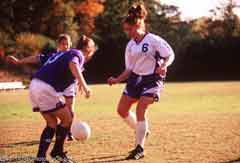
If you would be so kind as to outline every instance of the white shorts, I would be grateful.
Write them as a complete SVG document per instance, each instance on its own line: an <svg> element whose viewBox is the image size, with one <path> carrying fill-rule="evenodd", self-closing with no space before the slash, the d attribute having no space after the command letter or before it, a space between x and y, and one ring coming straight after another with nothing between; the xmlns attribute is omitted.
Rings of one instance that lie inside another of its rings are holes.
<svg viewBox="0 0 240 163"><path fill-rule="evenodd" d="M75 97L78 90L78 86L77 82L75 82L69 86L62 92L58 93L59 95L67 97Z"/></svg>
<svg viewBox="0 0 240 163"><path fill-rule="evenodd" d="M37 79L33 79L30 84L29 89L30 100L32 104L33 110L35 112L39 111L40 112L52 112L64 107L64 103L61 100L59 95L52 86L42 81Z"/></svg>

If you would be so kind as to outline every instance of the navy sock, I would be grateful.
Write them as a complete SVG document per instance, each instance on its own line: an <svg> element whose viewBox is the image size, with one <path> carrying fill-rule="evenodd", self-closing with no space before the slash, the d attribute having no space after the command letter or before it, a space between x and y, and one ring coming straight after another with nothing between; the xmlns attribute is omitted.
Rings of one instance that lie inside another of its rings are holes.
<svg viewBox="0 0 240 163"><path fill-rule="evenodd" d="M48 127L45 127L41 135L40 140L39 146L38 150L37 157L46 157L46 153L48 149L50 144L51 144L52 138L53 138L55 133L55 129L47 126Z"/></svg>
<svg viewBox="0 0 240 163"><path fill-rule="evenodd" d="M56 140L53 148L51 153L54 155L55 154L59 154L63 152L63 147L65 139L69 131L69 128L61 127L63 126L59 125L57 126L56 135Z"/></svg>

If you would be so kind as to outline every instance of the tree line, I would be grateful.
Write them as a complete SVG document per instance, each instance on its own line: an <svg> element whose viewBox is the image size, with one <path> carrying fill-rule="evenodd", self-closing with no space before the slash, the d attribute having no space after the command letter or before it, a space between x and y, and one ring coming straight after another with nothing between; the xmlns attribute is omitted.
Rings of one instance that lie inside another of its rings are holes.
<svg viewBox="0 0 240 163"><path fill-rule="evenodd" d="M29 0L2 0L0 3L0 56L15 55L18 57L24 57L42 52L47 52L56 46L54 41L60 33L68 33L72 38L74 46L82 33L94 38L98 45L99 49L94 57L86 67L86 76L90 82L102 82L111 74L117 74L124 69L124 52L128 39L122 30L121 22L127 11L130 4L136 2L133 0ZM159 35L168 41L175 51L176 56L174 64L169 69L169 73L168 80L176 81L193 80L236 80L240 79L238 61L240 57L238 53L240 50L240 22L239 18L233 11L238 7L233 0L227 0L222 2L215 9L211 10L211 17L204 17L192 20L181 20L180 15L181 14L177 6L163 4L159 1L151 0L145 0L149 13L147 21L149 31ZM0 68L4 69L9 68L2 60Z"/></svg>

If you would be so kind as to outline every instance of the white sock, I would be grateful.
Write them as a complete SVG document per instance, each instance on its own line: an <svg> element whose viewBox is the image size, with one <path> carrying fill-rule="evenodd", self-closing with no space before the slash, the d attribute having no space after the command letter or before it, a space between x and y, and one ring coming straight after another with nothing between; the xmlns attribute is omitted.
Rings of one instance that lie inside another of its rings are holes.
<svg viewBox="0 0 240 163"><path fill-rule="evenodd" d="M136 145L140 145L143 149L144 147L146 133L148 130L148 125L147 121L139 121L137 122L136 135Z"/></svg>
<svg viewBox="0 0 240 163"><path fill-rule="evenodd" d="M124 119L127 124L133 129L136 130L137 123L136 116L133 112L129 111L129 112L128 116Z"/></svg>

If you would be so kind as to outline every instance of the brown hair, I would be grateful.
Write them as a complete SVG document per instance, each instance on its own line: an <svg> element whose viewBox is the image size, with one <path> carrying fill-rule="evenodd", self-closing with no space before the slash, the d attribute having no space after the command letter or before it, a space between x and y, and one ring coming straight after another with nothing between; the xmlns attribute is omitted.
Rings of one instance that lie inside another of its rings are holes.
<svg viewBox="0 0 240 163"><path fill-rule="evenodd" d="M61 34L58 36L57 43L59 43L63 40L67 40L70 44L70 48L72 45L72 43L70 35L66 34Z"/></svg>
<svg viewBox="0 0 240 163"><path fill-rule="evenodd" d="M77 49L80 49L81 50L88 46L89 43L92 39L86 36L87 35L82 35L79 40L77 44Z"/></svg>
<svg viewBox="0 0 240 163"><path fill-rule="evenodd" d="M85 58L85 62L89 61L95 53L95 52L97 49L97 47L94 41L94 40L89 37L85 36L87 35L82 35L79 40L77 44L76 48L82 51L83 53L86 47L88 47L91 42L93 43L94 49L92 49L93 51L89 53L84 53Z"/></svg>
<svg viewBox="0 0 240 163"><path fill-rule="evenodd" d="M144 22L147 16L147 11L144 5L145 4L139 3L135 3L137 4L133 4L128 11L128 15L127 16L124 20L123 23L127 23L128 24L133 25L141 23L145 23Z"/></svg>

